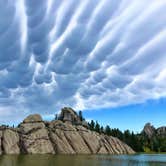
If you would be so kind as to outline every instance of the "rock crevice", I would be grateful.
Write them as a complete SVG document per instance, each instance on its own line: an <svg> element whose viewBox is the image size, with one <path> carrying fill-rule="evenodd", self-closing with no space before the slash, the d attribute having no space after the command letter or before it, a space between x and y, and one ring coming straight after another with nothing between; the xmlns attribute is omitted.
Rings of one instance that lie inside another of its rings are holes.
<svg viewBox="0 0 166 166"><path fill-rule="evenodd" d="M89 130L86 125L84 120L83 125L79 118L75 111L72 110L66 111L66 106L65 109L62 109L61 118L63 120L54 120L50 122L44 122L41 117L41 116L37 114L28 116L17 128L13 128L7 127L6 128L0 127L0 154L17 154L21 153L34 154L126 154L124 153L131 154L135 152L127 145L118 139L114 137L101 134Z"/></svg>

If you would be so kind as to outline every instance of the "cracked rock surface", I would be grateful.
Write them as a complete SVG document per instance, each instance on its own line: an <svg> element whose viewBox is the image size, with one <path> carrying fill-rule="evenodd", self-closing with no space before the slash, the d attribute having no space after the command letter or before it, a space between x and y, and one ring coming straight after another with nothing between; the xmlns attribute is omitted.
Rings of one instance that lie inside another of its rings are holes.
<svg viewBox="0 0 166 166"><path fill-rule="evenodd" d="M111 136L101 135L93 131L91 131L85 127L81 125L76 125L58 120L54 120L50 122L44 122L40 115L34 114L36 115L31 115L26 118L17 128L0 127L0 154L17 154L21 153L34 154L133 154L134 152L128 145L116 138Z"/></svg>

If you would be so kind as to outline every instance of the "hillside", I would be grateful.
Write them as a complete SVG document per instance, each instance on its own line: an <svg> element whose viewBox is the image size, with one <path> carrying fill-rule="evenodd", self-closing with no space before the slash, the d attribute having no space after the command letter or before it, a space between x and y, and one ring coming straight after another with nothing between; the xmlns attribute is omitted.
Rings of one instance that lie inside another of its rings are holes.
<svg viewBox="0 0 166 166"><path fill-rule="evenodd" d="M65 107L63 108L59 117L60 120L54 120L50 122L43 121L40 115L36 114L30 115L19 124L17 128L13 128L1 126L0 129L0 154L18 154L22 153L29 154L132 154L135 152L128 145L121 141L117 138L103 134L100 134L94 131L88 130L88 125L84 119L81 119L73 109Z"/></svg>

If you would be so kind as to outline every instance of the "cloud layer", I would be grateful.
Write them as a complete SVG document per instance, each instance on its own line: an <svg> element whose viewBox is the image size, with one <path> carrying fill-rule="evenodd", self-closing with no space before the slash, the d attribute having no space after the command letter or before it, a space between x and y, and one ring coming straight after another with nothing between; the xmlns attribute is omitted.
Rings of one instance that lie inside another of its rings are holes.
<svg viewBox="0 0 166 166"><path fill-rule="evenodd" d="M0 0L0 95L0 123L4 122L4 118L16 115L23 116L28 113L39 112L45 116L53 114L61 107L65 105L73 106L78 109L113 107L144 102L149 99L155 99L166 96L166 17L165 13L166 7L166 1L136 0L131 2L130 0L104 0L100 1L96 0L67 0L69 1L61 0L20 0L16 1L8 0Z"/></svg>

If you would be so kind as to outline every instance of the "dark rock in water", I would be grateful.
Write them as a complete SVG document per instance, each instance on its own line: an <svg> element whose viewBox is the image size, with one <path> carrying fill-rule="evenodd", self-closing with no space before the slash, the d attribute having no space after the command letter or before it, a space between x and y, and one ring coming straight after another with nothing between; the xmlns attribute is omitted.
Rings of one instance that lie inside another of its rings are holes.
<svg viewBox="0 0 166 166"><path fill-rule="evenodd" d="M0 154L4 153L7 154L17 154L21 153L36 154L131 154L135 153L129 146L118 139L114 137L108 136L91 131L87 128L86 121L80 119L76 112L70 108L66 107L62 109L60 116L60 120L54 120L50 122L44 122L41 117L41 116L37 114L28 116L17 128L0 128Z"/></svg>

